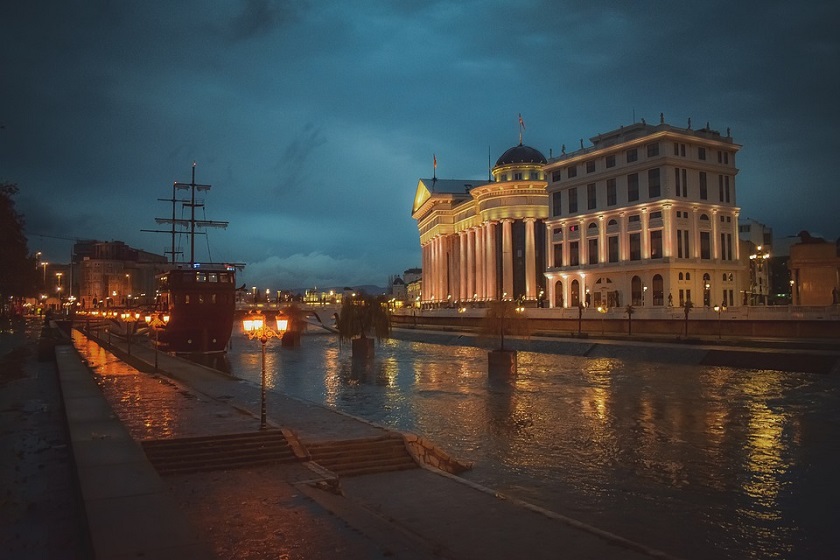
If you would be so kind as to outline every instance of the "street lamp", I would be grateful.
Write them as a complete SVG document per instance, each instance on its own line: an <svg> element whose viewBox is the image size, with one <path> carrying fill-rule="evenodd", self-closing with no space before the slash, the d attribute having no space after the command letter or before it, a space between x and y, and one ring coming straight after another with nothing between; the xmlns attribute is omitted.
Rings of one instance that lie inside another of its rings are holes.
<svg viewBox="0 0 840 560"><path fill-rule="evenodd" d="M133 331L133 325L138 321L140 317L140 313L138 312L130 313L132 312L123 312L120 316L126 325L126 330L127 350L129 357L131 354L131 331Z"/></svg>
<svg viewBox="0 0 840 560"><path fill-rule="evenodd" d="M261 344L261 403L260 430L265 430L267 426L266 417L266 344L270 338L281 338L288 327L288 320L285 316L279 315L275 316L276 330L266 325L264 318L258 310L256 313L249 313L243 320L243 329L247 337L251 340L258 339Z"/></svg>
<svg viewBox="0 0 840 560"><path fill-rule="evenodd" d="M763 295L764 284L763 267L764 261L770 257L769 253L763 251L763 247L760 245L756 247L756 252L750 255L750 259L755 265L755 282L758 288L759 300L763 299L765 306L767 302Z"/></svg>
<svg viewBox="0 0 840 560"><path fill-rule="evenodd" d="M159 335L160 330L166 327L171 317L167 314L160 313L155 315L145 315L145 321L149 327L153 329L155 333L155 352L154 371L158 372Z"/></svg>
<svg viewBox="0 0 840 560"><path fill-rule="evenodd" d="M718 314L718 338L721 339L721 313L727 309L725 305L716 305L713 307L714 311Z"/></svg>
<svg viewBox="0 0 840 560"><path fill-rule="evenodd" d="M43 268L43 279L44 287L45 291L47 289L46 280L46 272L47 266L50 264L47 262L44 262L40 263Z"/></svg>

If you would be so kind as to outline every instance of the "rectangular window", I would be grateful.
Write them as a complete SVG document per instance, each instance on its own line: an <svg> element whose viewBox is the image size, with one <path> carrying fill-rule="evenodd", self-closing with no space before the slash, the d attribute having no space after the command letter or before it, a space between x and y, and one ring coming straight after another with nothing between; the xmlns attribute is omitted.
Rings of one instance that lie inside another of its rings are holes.
<svg viewBox="0 0 840 560"><path fill-rule="evenodd" d="M723 181L723 177L724 176L720 175L718 176L719 180L719 201L722 202L724 201L724 192Z"/></svg>
<svg viewBox="0 0 840 560"><path fill-rule="evenodd" d="M636 261L641 260L641 233L633 233L629 235L630 261Z"/></svg>
<svg viewBox="0 0 840 560"><path fill-rule="evenodd" d="M615 167L616 164L615 155L608 155L605 162L606 164L606 168L610 168Z"/></svg>
<svg viewBox="0 0 840 560"><path fill-rule="evenodd" d="M682 193L682 197L688 197L687 182L687 170L685 169L681 169L681 175Z"/></svg>
<svg viewBox="0 0 840 560"><path fill-rule="evenodd" d="M607 192L607 206L613 206L617 204L617 199L616 180L617 179L613 178L608 179L606 184Z"/></svg>
<svg viewBox="0 0 840 560"><path fill-rule="evenodd" d="M552 182L558 182L561 180L562 176L561 177L562 173L561 170L557 170L552 172Z"/></svg>
<svg viewBox="0 0 840 560"><path fill-rule="evenodd" d="M675 142L674 141L673 148L673 154L674 156L678 156L679 154L679 143Z"/></svg>
<svg viewBox="0 0 840 560"><path fill-rule="evenodd" d="M662 230L655 230L650 232L650 249L651 253L650 258L653 259L657 259L662 258Z"/></svg>
<svg viewBox="0 0 840 560"><path fill-rule="evenodd" d="M661 211L655 211L650 213L649 217L649 221L660 220L661 220L662 216L662 215Z"/></svg>
<svg viewBox="0 0 840 560"><path fill-rule="evenodd" d="M724 180L725 196L725 200L728 204L730 201L730 177L725 175Z"/></svg>
<svg viewBox="0 0 840 560"><path fill-rule="evenodd" d="M710 232L700 232L700 245L701 259L707 260L711 259L711 247Z"/></svg>
<svg viewBox="0 0 840 560"><path fill-rule="evenodd" d="M660 168L656 168L648 170L648 198L656 198L661 196L660 172Z"/></svg>
<svg viewBox="0 0 840 560"><path fill-rule="evenodd" d="M557 243L553 245L553 249L554 267L563 267L563 243Z"/></svg>
<svg viewBox="0 0 840 560"><path fill-rule="evenodd" d="M598 238L588 239L588 264L598 264Z"/></svg>
<svg viewBox="0 0 840 560"><path fill-rule="evenodd" d="M575 241L569 242L569 266L577 266L580 264L579 255L579 242Z"/></svg>
<svg viewBox="0 0 840 560"><path fill-rule="evenodd" d="M629 163L637 161L638 157L637 149L633 149L627 150L625 154L626 156L626 163Z"/></svg>
<svg viewBox="0 0 840 560"><path fill-rule="evenodd" d="M536 171L531 171L529 175L529 179L532 180L540 180L540 173Z"/></svg>
<svg viewBox="0 0 840 560"><path fill-rule="evenodd" d="M552 216L560 216L562 211L561 197L562 193L560 191L552 192Z"/></svg>
<svg viewBox="0 0 840 560"><path fill-rule="evenodd" d="M586 172L589 173L595 172L595 161L593 160L591 161L587 161L586 164Z"/></svg>
<svg viewBox="0 0 840 560"><path fill-rule="evenodd" d="M659 155L659 144L657 143L651 143L646 146L647 152L647 157L654 157Z"/></svg>
<svg viewBox="0 0 840 560"><path fill-rule="evenodd" d="M690 258L689 235L689 230L677 230L677 258Z"/></svg>
<svg viewBox="0 0 840 560"><path fill-rule="evenodd" d="M708 200L707 183L707 179L706 172L700 172L699 176L700 198L702 200Z"/></svg>
<svg viewBox="0 0 840 560"><path fill-rule="evenodd" d="M587 185L587 196L588 204L587 208L591 210L596 208L597 204L597 200L596 185L593 183Z"/></svg>
<svg viewBox="0 0 840 560"><path fill-rule="evenodd" d="M706 149L703 147L698 147L698 159L701 160L705 161L706 159Z"/></svg>
<svg viewBox="0 0 840 560"><path fill-rule="evenodd" d="M615 263L619 262L619 240L618 236L609 236L608 239L608 259L610 263Z"/></svg>
<svg viewBox="0 0 840 560"><path fill-rule="evenodd" d="M568 192L568 209L569 213L575 213L578 211L577 194L577 188L571 188Z"/></svg>
<svg viewBox="0 0 840 560"><path fill-rule="evenodd" d="M639 200L639 187L638 174L633 173L627 176L627 180L628 202L637 201Z"/></svg>
<svg viewBox="0 0 840 560"><path fill-rule="evenodd" d="M641 218L639 214L633 214L629 216L628 217L628 222L631 223L640 222Z"/></svg>
<svg viewBox="0 0 840 560"><path fill-rule="evenodd" d="M520 181L523 179L523 175L521 172L517 172L513 174L513 179L516 181Z"/></svg>
<svg viewBox="0 0 840 560"><path fill-rule="evenodd" d="M679 197L681 194L681 179L680 170L679 168L675 168L675 196Z"/></svg>
<svg viewBox="0 0 840 560"><path fill-rule="evenodd" d="M577 176L577 170L576 166L571 166L567 168L567 177L569 178L573 178Z"/></svg>

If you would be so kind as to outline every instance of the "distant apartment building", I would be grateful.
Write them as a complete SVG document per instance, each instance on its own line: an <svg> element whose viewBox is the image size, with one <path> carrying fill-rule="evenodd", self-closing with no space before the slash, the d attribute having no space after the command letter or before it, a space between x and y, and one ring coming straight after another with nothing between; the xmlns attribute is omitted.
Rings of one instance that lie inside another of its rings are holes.
<svg viewBox="0 0 840 560"><path fill-rule="evenodd" d="M658 125L639 123L590 138L593 145L553 159L545 165L550 211L546 222L549 238L547 276L549 301L552 307L601 306L681 306L689 300L695 305L740 305L737 295L743 283L739 253L735 155L741 147L708 126L698 130L674 127L661 120Z"/></svg>
<svg viewBox="0 0 840 560"><path fill-rule="evenodd" d="M166 257L133 248L120 241L101 242L97 241L83 241L74 244L73 261L74 291L80 306L84 308L99 307L130 307L149 304L154 302L156 283L155 277L169 268Z"/></svg>

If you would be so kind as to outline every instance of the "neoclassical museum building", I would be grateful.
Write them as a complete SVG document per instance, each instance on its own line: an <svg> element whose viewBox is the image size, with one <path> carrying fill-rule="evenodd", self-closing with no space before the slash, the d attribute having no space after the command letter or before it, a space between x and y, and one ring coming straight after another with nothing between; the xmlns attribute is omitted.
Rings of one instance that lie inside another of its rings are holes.
<svg viewBox="0 0 840 560"><path fill-rule="evenodd" d="M520 144L506 151L497 161L490 181L422 179L418 183L412 213L419 229L423 268L422 303L432 305L505 299L555 307L682 306L687 300L698 306L740 306L746 270L739 254L735 156L741 146L707 126L696 130L668 125L661 116L658 126L640 122L592 137L590 146L547 160L538 150Z"/></svg>
<svg viewBox="0 0 840 560"><path fill-rule="evenodd" d="M543 168L548 161L538 150L520 144L506 151L491 169L491 181L422 179L418 183L411 215L417 221L422 249L422 287L421 300L424 305L460 305L464 303L507 299L535 303L544 295L546 258L545 251L546 228L545 221L548 216L548 199Z"/></svg>

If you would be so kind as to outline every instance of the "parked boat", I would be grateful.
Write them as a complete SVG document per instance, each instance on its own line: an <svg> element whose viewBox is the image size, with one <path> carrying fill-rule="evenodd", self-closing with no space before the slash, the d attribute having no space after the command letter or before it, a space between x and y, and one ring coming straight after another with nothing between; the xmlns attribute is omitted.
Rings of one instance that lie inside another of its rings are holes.
<svg viewBox="0 0 840 560"><path fill-rule="evenodd" d="M171 224L170 230L143 230L159 233L167 233L172 236L171 269L158 276L154 310L169 315L168 325L159 333L159 343L162 349L178 353L203 353L224 352L231 336L234 318L236 289L236 270L244 265L237 264L203 263L195 261L195 242L196 228L217 227L226 228L228 222L195 219L195 209L204 206L203 202L196 200L196 191L208 191L211 185L195 184L195 164L193 164L191 183L174 183L172 199L159 199L172 203L172 218L156 218L157 224ZM176 240L176 235L187 235L190 241L190 259L186 262L177 262ZM178 204L190 209L190 218L176 218L176 208ZM178 190L189 190L190 199L177 199Z"/></svg>

